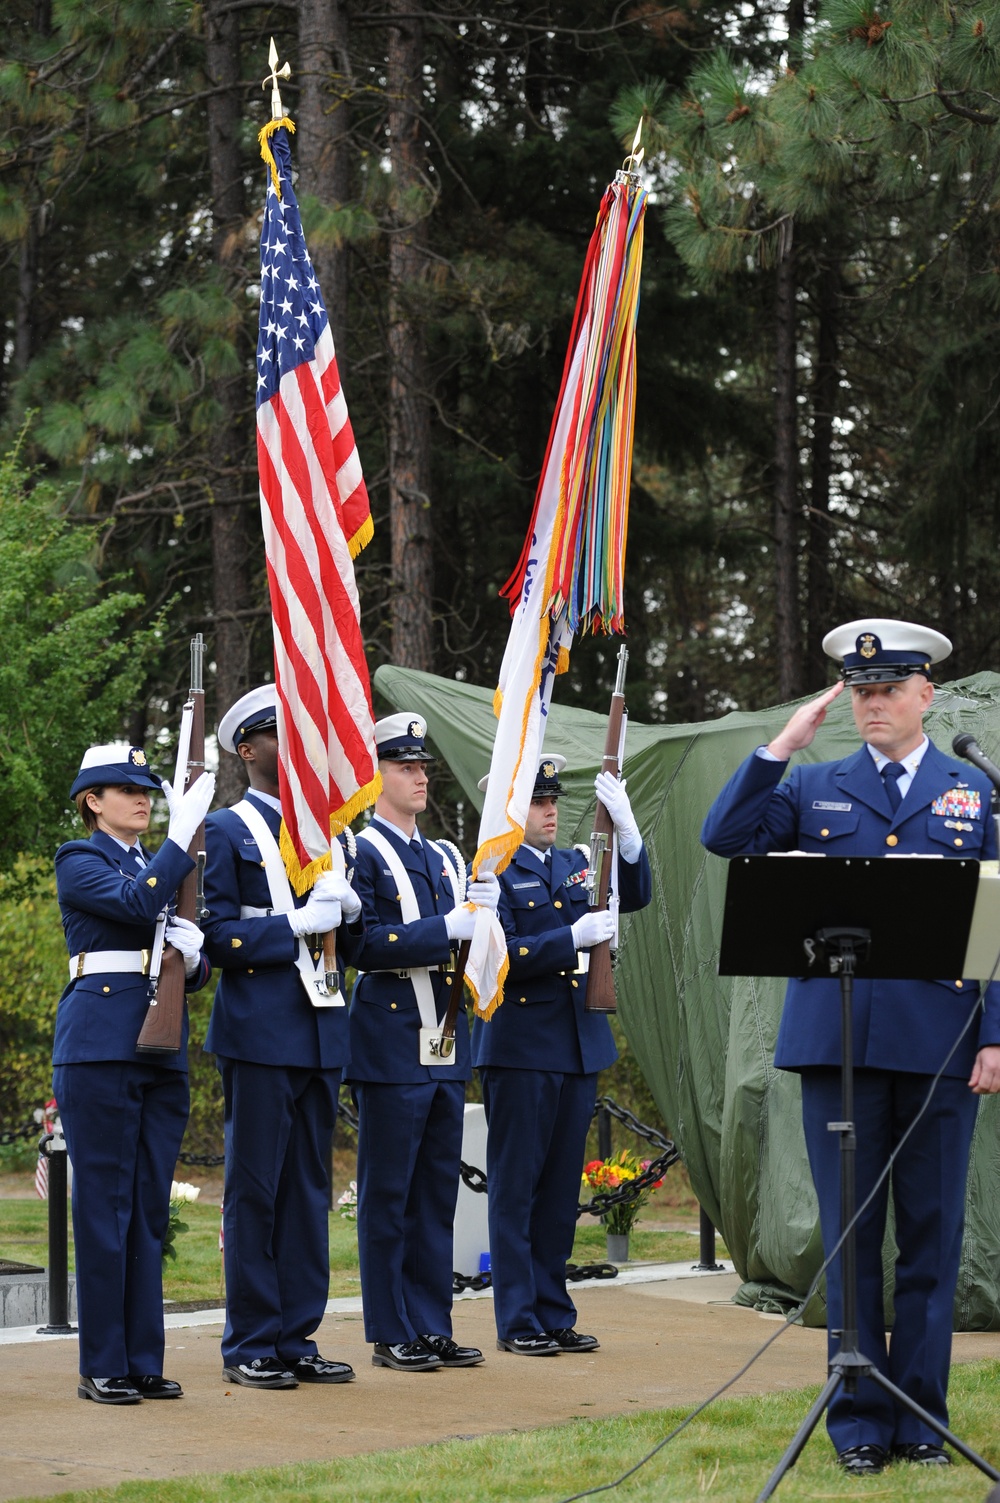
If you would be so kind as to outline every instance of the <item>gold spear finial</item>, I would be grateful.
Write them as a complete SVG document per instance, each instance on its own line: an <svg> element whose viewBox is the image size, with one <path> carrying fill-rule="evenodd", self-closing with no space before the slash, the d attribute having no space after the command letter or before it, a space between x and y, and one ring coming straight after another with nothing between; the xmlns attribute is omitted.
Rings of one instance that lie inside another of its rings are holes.
<svg viewBox="0 0 1000 1503"><path fill-rule="evenodd" d="M273 36L270 40L268 59L271 71L262 82L262 89L266 89L270 84L271 90L271 111L273 120L281 119L284 114L279 87L279 79L288 79L291 75L291 67L287 61L279 68L277 67L278 59L278 53Z"/></svg>
<svg viewBox="0 0 1000 1503"><path fill-rule="evenodd" d="M640 147L640 142L642 127L642 116L639 121L634 137L631 152L626 158L621 168L616 172L615 179L616 184L624 185L633 190L638 189L639 185L639 172L644 156L644 148Z"/></svg>

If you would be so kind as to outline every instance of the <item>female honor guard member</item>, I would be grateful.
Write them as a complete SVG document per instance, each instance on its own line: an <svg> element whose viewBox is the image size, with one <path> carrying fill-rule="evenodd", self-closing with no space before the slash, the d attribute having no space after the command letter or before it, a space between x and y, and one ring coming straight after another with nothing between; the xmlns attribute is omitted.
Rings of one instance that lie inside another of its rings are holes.
<svg viewBox="0 0 1000 1503"><path fill-rule="evenodd" d="M336 928L339 953L352 963L361 936L360 905L347 879L331 872L322 874L305 898L293 894L278 847L281 820L275 687L267 684L243 696L222 719L217 735L221 751L240 757L249 777L250 791L235 807L215 812L207 822L206 951L221 971L205 1047L217 1055L225 1102L224 1251L228 1316L222 1340L223 1376L227 1382L262 1390L292 1388L301 1383L337 1384L353 1380L352 1367L320 1356L313 1335L323 1319L329 1288L328 1167L348 1032L342 968L335 992L326 987L322 935Z"/></svg>
<svg viewBox="0 0 1000 1503"><path fill-rule="evenodd" d="M578 954L613 936L614 916L589 907L586 857L579 849L555 849L562 756L541 757L522 844L501 876L500 917L506 930L510 965L503 1004L488 1022L475 1020L472 1057L481 1074L488 1127L487 1168L491 1262L498 1349L526 1356L596 1350L598 1339L575 1331L576 1309L566 1287L565 1266L572 1252L587 1134L595 1109L597 1073L618 1056L607 1017L584 1009L586 978ZM634 912L651 902L651 872L623 783L609 773L600 773L594 787L615 823L619 854L617 881L621 910Z"/></svg>
<svg viewBox="0 0 1000 1503"><path fill-rule="evenodd" d="M975 979L857 980L853 988L854 1088L857 1204L865 1209L856 1228L859 1351L921 1407L946 1424L953 1307L961 1249L967 1168L978 1095L1000 1091L1000 985L989 986L980 1005ZM703 824L702 843L720 856L797 850L841 856L923 855L996 859L997 845L987 777L939 750L924 734L922 720L934 697L930 666L951 653L949 640L926 626L875 618L851 622L827 634L822 648L842 665L843 682L798 708L779 735L744 761L716 799ZM840 1238L840 1140L828 1125L841 1117L841 1008L838 978L816 977L789 981L775 1050L775 1066L800 1074L805 1139L818 1198L824 1249L831 1252ZM827 1428L843 1468L854 1475L878 1474L893 1459L924 1465L948 1465L938 1434L870 1380L861 1377L852 1393L841 1385L827 1412ZM862 747L840 762L798 764L785 776L791 756L810 747L831 703L847 686ZM882 1252L890 1185L875 1183L898 1148L891 1178L897 1246L893 1333L886 1350ZM841 1258L835 1256L826 1274L831 1357L839 1350L842 1315ZM904 914L918 952L922 925L948 923L946 914Z"/></svg>
<svg viewBox="0 0 1000 1503"><path fill-rule="evenodd" d="M371 824L358 837L357 889L365 910L366 936L351 1006L350 1075L359 1111L358 1202L359 1251L366 1339L374 1344L373 1364L405 1372L474 1365L484 1360L479 1349L458 1346L452 1339L453 1222L459 1187L465 1084L470 1075L468 1030L463 1011L459 1013L454 1052L446 1059L437 1058L420 1042L435 1033L447 1010L452 982L452 944L472 937L475 915L463 898L496 908L497 881L464 885L464 866L456 849L422 839L415 818L426 807L428 787L424 721L416 715L397 714L378 721L375 732L383 788Z"/></svg>
<svg viewBox="0 0 1000 1503"><path fill-rule="evenodd" d="M59 1002L55 1031L53 1087L73 1168L72 1194L81 1375L78 1396L108 1405L182 1396L180 1385L163 1377L162 1247L169 1220L170 1187L188 1116L187 1017L178 1055L138 1055L135 1047L150 1001L149 963L159 918L165 941L183 954L189 991L203 987L209 975L199 928L168 913L178 886L195 864L187 850L212 800L215 777L202 775L183 796L150 772L142 749L106 745L89 748L70 791L91 838L65 843L55 855L57 890L69 955L69 983ZM151 790L163 790L170 812L167 838L154 856L137 839L150 823Z"/></svg>

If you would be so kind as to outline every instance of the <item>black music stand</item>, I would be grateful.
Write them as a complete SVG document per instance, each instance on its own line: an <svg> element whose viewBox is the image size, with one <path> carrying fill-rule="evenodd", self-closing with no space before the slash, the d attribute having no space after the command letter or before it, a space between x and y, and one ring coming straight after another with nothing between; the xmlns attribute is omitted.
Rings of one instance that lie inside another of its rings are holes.
<svg viewBox="0 0 1000 1503"><path fill-rule="evenodd" d="M992 1480L1000 1482L1000 1473L881 1373L860 1350L857 1323L856 1211L852 995L854 978L915 979L962 974L978 881L978 862L964 859L832 857L797 854L741 857L730 861L719 969L720 975L837 976L841 984L841 1120L828 1126L840 1135L840 1228L849 1227L840 1249L844 1322L838 1353L829 1361L827 1382L756 1501L769 1499L801 1452L841 1383L852 1393L859 1379L868 1376ZM898 921L900 913L949 913L948 926L925 925L915 947L912 926Z"/></svg>

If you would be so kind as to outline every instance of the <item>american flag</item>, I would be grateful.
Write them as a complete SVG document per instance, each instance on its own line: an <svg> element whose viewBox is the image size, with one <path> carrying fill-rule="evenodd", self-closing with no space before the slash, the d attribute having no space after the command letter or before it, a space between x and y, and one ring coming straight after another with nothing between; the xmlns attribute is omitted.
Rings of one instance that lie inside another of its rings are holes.
<svg viewBox="0 0 1000 1503"><path fill-rule="evenodd" d="M340 381L329 320L306 246L293 186L288 131L292 122L273 123L261 133L262 156L270 165L261 241L261 292L257 365L257 433L261 507L273 621L280 757L279 779L285 824L281 847L294 886L302 892L311 884L320 865L330 866L331 828L336 834L377 797L379 786L369 677L352 560L372 537L373 527L366 488Z"/></svg>

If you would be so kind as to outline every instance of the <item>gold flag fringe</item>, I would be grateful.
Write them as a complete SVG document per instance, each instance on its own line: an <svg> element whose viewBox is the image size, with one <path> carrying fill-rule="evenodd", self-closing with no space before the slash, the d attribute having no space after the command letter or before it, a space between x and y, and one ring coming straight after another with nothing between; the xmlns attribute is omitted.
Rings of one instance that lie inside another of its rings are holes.
<svg viewBox="0 0 1000 1503"><path fill-rule="evenodd" d="M290 134L294 134L296 129L294 122L290 117L284 116L278 119L267 122L258 134L258 139L260 154L270 173L272 183L280 201L282 196L279 176L275 159L268 143L271 136L280 128L285 127Z"/></svg>
<svg viewBox="0 0 1000 1503"><path fill-rule="evenodd" d="M332 870L332 859L329 852L302 866L284 821L282 820L279 839L279 849L290 884L297 896L302 896L313 886L317 878L322 872ZM335 838L366 808L375 802L382 790L381 774L376 772L376 776L330 817L331 839Z"/></svg>
<svg viewBox="0 0 1000 1503"><path fill-rule="evenodd" d="M467 972L464 981L474 998L475 1004L474 1016L488 1022L504 999L504 986L509 969L509 959L506 955L502 962L498 978L496 994L491 1003L481 1011L479 1007L479 994Z"/></svg>
<svg viewBox="0 0 1000 1503"><path fill-rule="evenodd" d="M349 556L353 561L374 537L374 525L372 517L369 515L356 532L348 541Z"/></svg>

